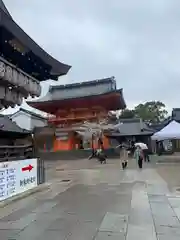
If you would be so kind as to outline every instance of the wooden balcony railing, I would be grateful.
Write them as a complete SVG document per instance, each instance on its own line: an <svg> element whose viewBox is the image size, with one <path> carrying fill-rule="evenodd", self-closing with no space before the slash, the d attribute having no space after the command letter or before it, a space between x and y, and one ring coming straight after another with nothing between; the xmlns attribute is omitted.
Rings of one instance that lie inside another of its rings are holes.
<svg viewBox="0 0 180 240"><path fill-rule="evenodd" d="M18 160L32 158L34 157L35 153L33 145L29 145L15 146L9 146L3 145L5 146L0 146L0 162L16 160Z"/></svg>
<svg viewBox="0 0 180 240"><path fill-rule="evenodd" d="M55 123L58 122L66 122L70 121L68 122L78 121L82 121L94 119L104 118L107 117L107 113L95 113L82 116L84 115L77 116L79 115L72 116L60 117L62 116L50 117L48 118L48 122L52 123L55 122Z"/></svg>

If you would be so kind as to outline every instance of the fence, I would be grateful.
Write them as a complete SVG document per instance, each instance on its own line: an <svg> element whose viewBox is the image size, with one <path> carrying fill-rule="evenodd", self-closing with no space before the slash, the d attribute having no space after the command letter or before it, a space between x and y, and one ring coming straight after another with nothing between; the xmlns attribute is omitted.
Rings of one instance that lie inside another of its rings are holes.
<svg viewBox="0 0 180 240"><path fill-rule="evenodd" d="M34 149L32 145L13 146L3 145L5 146L0 146L0 162L9 161L25 159L27 159L35 157L35 153Z"/></svg>
<svg viewBox="0 0 180 240"><path fill-rule="evenodd" d="M39 185L44 183L45 181L45 171L44 160L40 158L38 158L37 161L37 184Z"/></svg>

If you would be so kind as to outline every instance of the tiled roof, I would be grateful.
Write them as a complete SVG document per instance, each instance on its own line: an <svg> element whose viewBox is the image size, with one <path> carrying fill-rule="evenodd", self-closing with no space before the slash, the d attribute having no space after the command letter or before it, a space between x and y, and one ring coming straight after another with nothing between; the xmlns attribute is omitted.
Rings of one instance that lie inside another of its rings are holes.
<svg viewBox="0 0 180 240"><path fill-rule="evenodd" d="M7 132L23 133L27 133L29 132L21 128L14 122L11 119L10 120L8 116L4 115L1 114L0 117L0 131Z"/></svg>
<svg viewBox="0 0 180 240"><path fill-rule="evenodd" d="M7 15L11 18L12 18L9 12L5 6L5 5L2 0L0 0L0 10L1 10Z"/></svg>
<svg viewBox="0 0 180 240"><path fill-rule="evenodd" d="M11 118L16 114L19 112L24 112L28 114L37 118L44 119L42 120L47 120L47 118L42 116L42 115L36 113L23 108L20 108L18 111L8 116Z"/></svg>
<svg viewBox="0 0 180 240"><path fill-rule="evenodd" d="M103 106L107 110L114 110L125 109L126 105L123 94L123 89L116 89L116 82L114 77L79 83L67 84L68 85L51 86L47 94L42 98L27 102L30 106L38 109L42 111L54 114L59 110L67 110L71 108L89 108L89 106Z"/></svg>
<svg viewBox="0 0 180 240"><path fill-rule="evenodd" d="M61 90L59 89L75 88L83 87L87 86L90 87L88 86L93 86L97 84L103 84L115 81L115 79L113 76L111 77L100 79L98 79L90 81L85 81L77 83L66 84L62 85L58 85L50 86L49 90L51 93L51 91L56 89Z"/></svg>
<svg viewBox="0 0 180 240"><path fill-rule="evenodd" d="M140 119L123 119L119 122L123 124L120 124L118 130L112 134L115 136L115 135L120 136L129 136L146 135L152 135L154 132L147 124Z"/></svg>
<svg viewBox="0 0 180 240"><path fill-rule="evenodd" d="M116 87L116 82L113 77L108 77L110 78L107 78L96 80L89 81L77 83L68 84L62 85L51 86L50 85L49 90L45 96L36 100L30 101L32 102L26 102L29 104L35 102L46 102L51 101L68 99L79 98L83 98L87 96L95 96L107 93L108 92L114 92L118 91L122 92L122 89L117 90ZM101 87L105 85L106 84L105 90ZM108 88L108 87L110 83L111 88ZM112 85L114 85L114 89L112 89Z"/></svg>

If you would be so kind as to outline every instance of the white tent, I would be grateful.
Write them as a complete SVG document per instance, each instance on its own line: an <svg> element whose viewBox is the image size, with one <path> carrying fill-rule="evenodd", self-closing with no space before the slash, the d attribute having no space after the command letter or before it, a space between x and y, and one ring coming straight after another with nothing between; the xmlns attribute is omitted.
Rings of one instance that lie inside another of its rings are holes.
<svg viewBox="0 0 180 240"><path fill-rule="evenodd" d="M151 138L153 139L151 140L157 140L161 141L159 140L174 139L180 139L180 124L178 122L174 121L171 122L165 127L159 131L154 134Z"/></svg>

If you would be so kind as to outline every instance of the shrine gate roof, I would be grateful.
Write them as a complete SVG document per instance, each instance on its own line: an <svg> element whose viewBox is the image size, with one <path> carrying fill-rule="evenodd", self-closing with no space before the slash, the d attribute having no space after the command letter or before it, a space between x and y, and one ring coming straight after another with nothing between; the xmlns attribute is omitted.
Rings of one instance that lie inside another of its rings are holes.
<svg viewBox="0 0 180 240"><path fill-rule="evenodd" d="M56 86L50 86L49 91L46 96L35 101L27 102L29 105L43 111L53 114L58 110L66 110L76 108L87 108L93 106L101 106L108 110L115 110L124 109L126 105L124 100L123 93L123 89L116 89L116 82L114 77L97 80L79 83L75 83L71 84Z"/></svg>

